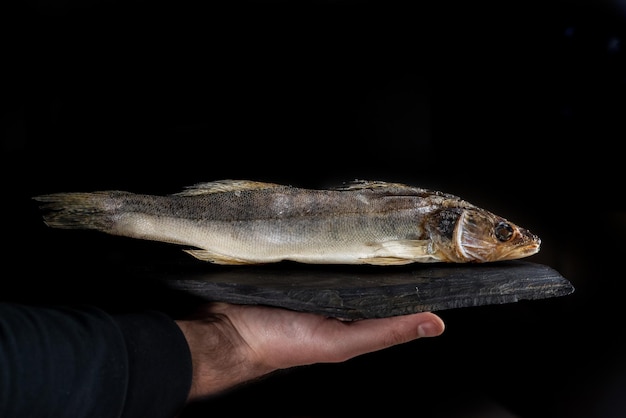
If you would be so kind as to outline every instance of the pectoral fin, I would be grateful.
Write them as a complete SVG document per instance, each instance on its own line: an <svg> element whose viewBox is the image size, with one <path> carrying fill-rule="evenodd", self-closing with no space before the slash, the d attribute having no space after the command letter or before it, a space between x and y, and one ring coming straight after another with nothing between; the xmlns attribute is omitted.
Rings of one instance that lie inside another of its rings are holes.
<svg viewBox="0 0 626 418"><path fill-rule="evenodd" d="M373 256L361 258L365 264L382 265L399 265L412 263L417 261L422 262L434 262L439 261L436 254L433 250L431 241L427 240L396 240L376 244L377 247L374 252Z"/></svg>

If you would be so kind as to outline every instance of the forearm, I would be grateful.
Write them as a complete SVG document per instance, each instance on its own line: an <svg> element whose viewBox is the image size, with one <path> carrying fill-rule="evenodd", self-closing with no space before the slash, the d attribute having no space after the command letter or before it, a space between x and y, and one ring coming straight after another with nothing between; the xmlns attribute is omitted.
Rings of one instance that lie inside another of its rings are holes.
<svg viewBox="0 0 626 418"><path fill-rule="evenodd" d="M36 416L41 415L87 417L120 416L126 389L128 367L122 335L110 317L97 310L78 311L28 307L20 305L0 304L0 397L0 416Z"/></svg>
<svg viewBox="0 0 626 418"><path fill-rule="evenodd" d="M98 418L144 416L147 408L151 417L170 417L180 409L186 399L191 378L190 355L184 338L172 320L161 314L154 313L132 316L114 317L97 309L65 309L37 307L0 303L0 416L37 416L42 415Z"/></svg>
<svg viewBox="0 0 626 418"><path fill-rule="evenodd" d="M184 406L190 389L192 374L191 354L186 339L174 321L164 314L157 312L146 312L137 314L113 315L114 319L123 334L128 358L128 382L122 418L132 418L137 417L170 418L176 415Z"/></svg>

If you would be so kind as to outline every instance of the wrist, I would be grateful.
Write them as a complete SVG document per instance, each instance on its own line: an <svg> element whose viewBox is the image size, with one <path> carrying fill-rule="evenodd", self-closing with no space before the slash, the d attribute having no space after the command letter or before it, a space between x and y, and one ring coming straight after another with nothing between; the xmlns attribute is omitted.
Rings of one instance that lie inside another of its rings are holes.
<svg viewBox="0 0 626 418"><path fill-rule="evenodd" d="M241 384L259 377L272 371L255 360L254 354L229 323L224 325L223 320L208 318L176 321L186 338L190 349L192 360L192 381L188 397L189 401L218 394Z"/></svg>

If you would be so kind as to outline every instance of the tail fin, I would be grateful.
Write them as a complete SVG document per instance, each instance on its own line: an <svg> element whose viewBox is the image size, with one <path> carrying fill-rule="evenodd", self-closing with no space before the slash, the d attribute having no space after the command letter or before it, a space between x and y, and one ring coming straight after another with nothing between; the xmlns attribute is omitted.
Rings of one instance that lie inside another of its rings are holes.
<svg viewBox="0 0 626 418"><path fill-rule="evenodd" d="M91 193L61 193L42 195L33 197L33 199L41 203L40 208L43 213L43 218L46 225L53 228L76 229L94 229L103 231L107 231L111 229L113 222L112 216L116 210L119 204L112 197L110 192L95 192Z"/></svg>

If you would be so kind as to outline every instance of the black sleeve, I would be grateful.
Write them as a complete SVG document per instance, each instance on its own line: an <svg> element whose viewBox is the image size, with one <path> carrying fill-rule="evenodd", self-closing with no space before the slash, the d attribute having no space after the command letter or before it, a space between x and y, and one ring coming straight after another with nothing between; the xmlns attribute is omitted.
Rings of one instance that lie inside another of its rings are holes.
<svg viewBox="0 0 626 418"><path fill-rule="evenodd" d="M184 336L172 319L162 313L152 312L142 314L113 316L95 308L77 309L38 307L5 303L0 303L0 417L44 416L81 418L118 417L173 417L183 408L191 383L191 356Z"/></svg>

